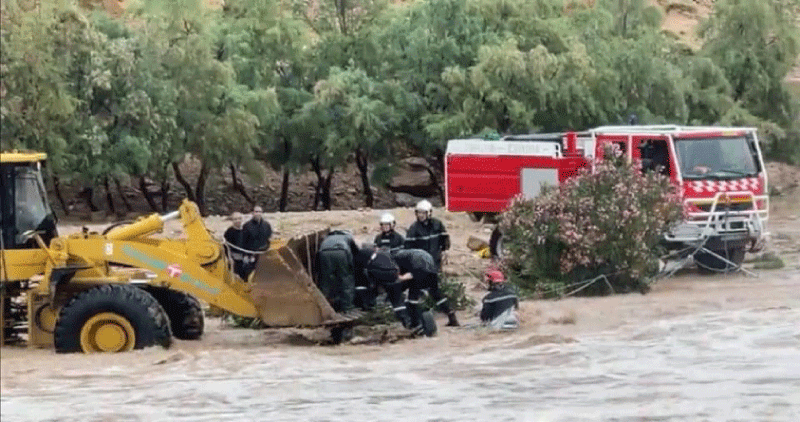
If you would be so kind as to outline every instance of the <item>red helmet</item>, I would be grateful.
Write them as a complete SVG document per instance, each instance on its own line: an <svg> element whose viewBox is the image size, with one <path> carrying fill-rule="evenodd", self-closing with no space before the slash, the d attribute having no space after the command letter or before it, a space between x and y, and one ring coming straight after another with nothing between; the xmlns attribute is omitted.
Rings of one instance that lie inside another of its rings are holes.
<svg viewBox="0 0 800 422"><path fill-rule="evenodd" d="M499 270L495 269L485 271L485 279L490 283L501 283L505 282L505 277L503 273Z"/></svg>

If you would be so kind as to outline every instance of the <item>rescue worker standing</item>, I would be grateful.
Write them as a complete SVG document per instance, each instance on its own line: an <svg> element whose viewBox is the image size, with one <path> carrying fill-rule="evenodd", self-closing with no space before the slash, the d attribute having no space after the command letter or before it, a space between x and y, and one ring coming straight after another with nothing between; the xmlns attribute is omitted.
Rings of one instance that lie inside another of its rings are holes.
<svg viewBox="0 0 800 422"><path fill-rule="evenodd" d="M395 231L396 222L394 216L390 213L384 213L381 217L379 221L381 233L375 237L375 245L379 248L392 252L402 249L404 245L404 240L403 236Z"/></svg>
<svg viewBox="0 0 800 422"><path fill-rule="evenodd" d="M440 292L438 271L436 267L432 256L426 251L419 249L402 249L391 255L400 272L398 278L408 290L406 305L410 316L410 323L412 331L422 332L422 290L426 290L434 301L437 309L449 316L447 326L460 326L455 313L449 306L448 299Z"/></svg>
<svg viewBox="0 0 800 422"><path fill-rule="evenodd" d="M355 272L354 257L358 252L358 248L351 234L343 230L336 230L330 232L321 243L317 255L319 276L318 280L320 289L337 313L346 313L352 310L354 306L355 286Z"/></svg>
<svg viewBox="0 0 800 422"><path fill-rule="evenodd" d="M420 249L429 253L433 259L437 271L441 270L441 262L442 252L448 250L450 246L450 242L449 235L441 221L432 217L432 204L426 200L422 200L416 206L415 212L417 220L409 228L406 234L405 245L405 249Z"/></svg>
<svg viewBox="0 0 800 422"><path fill-rule="evenodd" d="M519 300L516 291L510 286L505 283L505 277L503 273L496 269L491 269L484 274L488 283L490 292L483 298L480 318L483 324L495 329L505 329L503 330L516 329L519 325L519 321L515 311L519 308Z"/></svg>
<svg viewBox="0 0 800 422"><path fill-rule="evenodd" d="M245 254L243 250L245 246L245 235L242 224L243 218L242 214L238 212L233 212L231 216L232 225L224 233L224 237L225 241L229 247L229 253L233 262L234 271L243 281L247 279L248 273L246 270L246 262L249 258L249 255Z"/></svg>
<svg viewBox="0 0 800 422"><path fill-rule="evenodd" d="M259 206L254 206L251 219L243 225L244 235L244 248L253 253L259 253L265 251L269 248L272 231L271 225L263 217L263 209ZM246 261L246 269L248 273L254 270L257 258L257 255L249 255Z"/></svg>

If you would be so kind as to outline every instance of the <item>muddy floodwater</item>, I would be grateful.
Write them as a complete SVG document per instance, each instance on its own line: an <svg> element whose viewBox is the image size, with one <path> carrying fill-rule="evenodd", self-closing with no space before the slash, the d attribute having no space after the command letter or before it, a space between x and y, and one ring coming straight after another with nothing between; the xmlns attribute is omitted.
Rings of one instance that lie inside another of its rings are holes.
<svg viewBox="0 0 800 422"><path fill-rule="evenodd" d="M351 347L239 348L202 350L192 353L145 350L117 365L112 357L103 357L96 367L75 364L86 356L66 356L69 370L21 384L5 383L1 405L3 421L312 421L607 421L800 421L800 307L780 306L697 314L656 321L646 325L587 334L576 338L536 334L488 335L464 348L437 344L459 333L444 333L444 339L420 339L398 347Z"/></svg>

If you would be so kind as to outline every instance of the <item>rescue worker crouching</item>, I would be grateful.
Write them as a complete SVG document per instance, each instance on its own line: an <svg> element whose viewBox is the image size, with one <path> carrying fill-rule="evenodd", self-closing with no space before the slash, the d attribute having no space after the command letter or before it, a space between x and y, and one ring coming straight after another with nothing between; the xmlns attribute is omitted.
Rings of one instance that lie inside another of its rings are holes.
<svg viewBox="0 0 800 422"><path fill-rule="evenodd" d="M394 216L390 213L384 213L379 220L380 230L381 232L375 238L375 243L376 247L392 252L403 248L405 240L404 240L403 236L395 231L396 222Z"/></svg>
<svg viewBox="0 0 800 422"><path fill-rule="evenodd" d="M506 283L505 277L503 273L496 269L490 269L485 273L485 278L488 283L490 292L482 299L482 308L480 313L480 317L482 324L493 329L508 330L519 328L519 320L516 312L519 307L519 301L518 296L514 288Z"/></svg>
<svg viewBox="0 0 800 422"><path fill-rule="evenodd" d="M364 311L367 311L375 308L378 294L378 285L376 279L370 276L367 268L371 258L376 248L373 244L363 244L354 258L355 276L355 287L354 306Z"/></svg>
<svg viewBox="0 0 800 422"><path fill-rule="evenodd" d="M391 305L395 316L405 328L411 328L410 319L405 301L404 292L405 288L403 282L399 280L399 269L389 252L371 246L367 246L361 249L362 256L364 256L365 266L364 265L365 273L373 286L382 288L386 293L386 297Z"/></svg>
<svg viewBox="0 0 800 422"><path fill-rule="evenodd" d="M432 217L432 204L426 200L422 200L416 206L415 211L417 220L409 228L406 234L405 245L405 249L420 249L429 253L433 259L437 271L441 269L442 252L450 249L450 240L449 235L441 221Z"/></svg>
<svg viewBox="0 0 800 422"><path fill-rule="evenodd" d="M355 285L355 266L354 257L358 252L358 248L351 234L343 230L334 230L329 233L321 243L317 253L318 267L318 282L321 291L337 313L346 314L352 311L354 307Z"/></svg>
<svg viewBox="0 0 800 422"><path fill-rule="evenodd" d="M450 307L447 298L440 291L438 270L433 258L428 252L418 249L402 249L391 255L399 271L398 279L403 282L403 287L408 290L406 304L410 318L411 330L422 330L422 291L426 290L434 301L436 308L448 316L447 326L460 326L455 313Z"/></svg>

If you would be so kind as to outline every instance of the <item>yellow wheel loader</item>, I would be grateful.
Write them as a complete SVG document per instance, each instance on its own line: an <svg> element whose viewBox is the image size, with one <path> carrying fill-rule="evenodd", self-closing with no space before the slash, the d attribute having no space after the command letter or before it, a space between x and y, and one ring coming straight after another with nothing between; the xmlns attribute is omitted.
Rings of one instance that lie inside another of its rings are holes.
<svg viewBox="0 0 800 422"><path fill-rule="evenodd" d="M308 234L285 241L273 241L271 248L259 256L255 271L248 280L243 280L234 273L224 245L215 239L205 225L195 204L185 199L177 211L164 215L154 214L131 223L110 227L101 234L87 231L67 236L58 236L55 217L48 202L41 168L47 157L44 153L11 152L0 154L0 335L0 343L27 340L29 347L54 347L57 352L117 352L157 345L169 346L173 336L184 339L197 339L203 332L203 313L198 299L214 307L242 317L259 318L265 325L273 327L329 327L334 333L355 322L336 313L316 286L312 278L315 253L325 231ZM183 235L178 239L158 237L166 221L179 218L183 226Z"/></svg>

